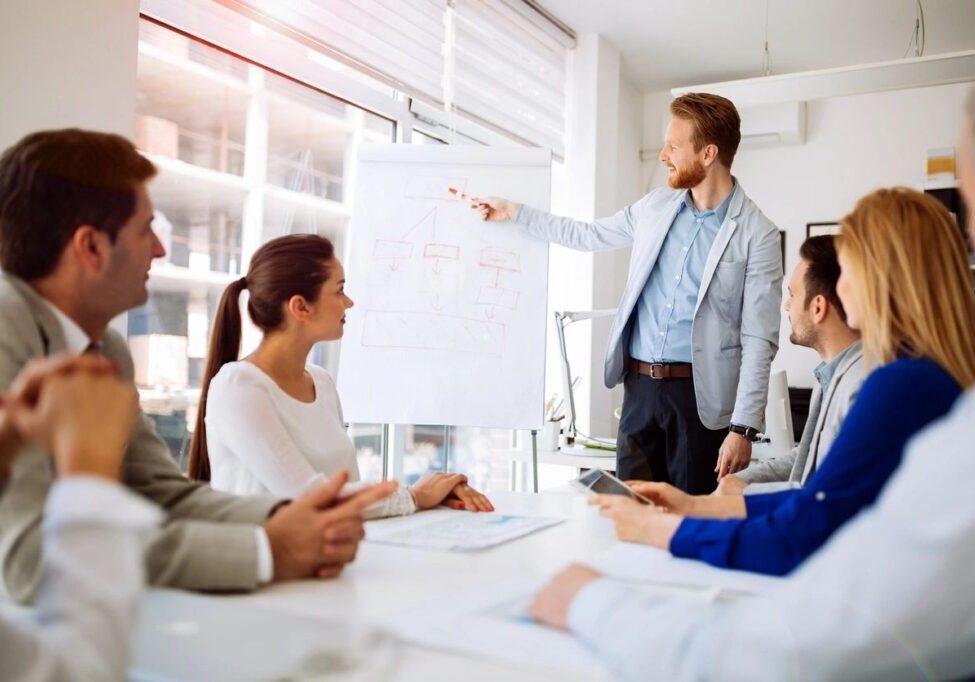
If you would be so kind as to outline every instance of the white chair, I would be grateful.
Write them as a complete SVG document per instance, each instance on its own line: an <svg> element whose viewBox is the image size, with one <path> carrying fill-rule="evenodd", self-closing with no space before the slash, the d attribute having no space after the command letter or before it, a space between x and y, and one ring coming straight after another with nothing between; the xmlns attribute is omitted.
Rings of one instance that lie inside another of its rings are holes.
<svg viewBox="0 0 975 682"><path fill-rule="evenodd" d="M795 446L790 397L789 396L787 373L783 370L772 374L769 383L768 401L765 414L766 426L765 434L771 441L765 449L766 457L776 457L784 454Z"/></svg>

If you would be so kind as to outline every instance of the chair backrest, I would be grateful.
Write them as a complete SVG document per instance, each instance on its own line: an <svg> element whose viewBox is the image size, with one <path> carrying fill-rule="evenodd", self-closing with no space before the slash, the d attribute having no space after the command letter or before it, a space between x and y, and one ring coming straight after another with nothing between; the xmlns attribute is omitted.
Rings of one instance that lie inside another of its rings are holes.
<svg viewBox="0 0 975 682"><path fill-rule="evenodd" d="M765 435L770 438L769 453L771 457L780 456L795 446L791 407L788 386L787 372L783 370L774 373L770 376L769 385L768 401L765 414L766 422Z"/></svg>

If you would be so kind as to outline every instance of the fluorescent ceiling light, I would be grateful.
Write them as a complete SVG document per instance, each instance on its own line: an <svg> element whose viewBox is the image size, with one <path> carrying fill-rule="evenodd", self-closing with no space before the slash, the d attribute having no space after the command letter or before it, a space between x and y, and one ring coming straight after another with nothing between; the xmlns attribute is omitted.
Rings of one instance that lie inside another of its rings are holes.
<svg viewBox="0 0 975 682"><path fill-rule="evenodd" d="M739 106L813 100L825 98L971 81L975 80L975 50L971 50L844 67L674 88L670 91L674 97L691 92L707 92L725 96Z"/></svg>

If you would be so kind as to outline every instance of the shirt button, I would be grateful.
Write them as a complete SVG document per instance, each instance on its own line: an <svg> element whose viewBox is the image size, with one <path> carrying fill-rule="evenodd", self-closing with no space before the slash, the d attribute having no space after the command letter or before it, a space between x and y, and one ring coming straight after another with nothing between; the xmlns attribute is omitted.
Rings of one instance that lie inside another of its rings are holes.
<svg viewBox="0 0 975 682"><path fill-rule="evenodd" d="M698 218L696 221L697 224L701 224L702 223L702 219Z"/></svg>
<svg viewBox="0 0 975 682"><path fill-rule="evenodd" d="M667 306L667 308L671 308L673 307L672 304L668 303Z"/></svg>
<svg viewBox="0 0 975 682"><path fill-rule="evenodd" d="M679 275L675 275L674 278L675 280L679 280Z"/></svg>
<svg viewBox="0 0 975 682"><path fill-rule="evenodd" d="M816 501L821 501L825 500L826 496L825 492L821 491L818 491L815 496Z"/></svg>
<svg viewBox="0 0 975 682"><path fill-rule="evenodd" d="M664 336L664 332L660 331L662 332L659 332L659 334L662 338Z"/></svg>

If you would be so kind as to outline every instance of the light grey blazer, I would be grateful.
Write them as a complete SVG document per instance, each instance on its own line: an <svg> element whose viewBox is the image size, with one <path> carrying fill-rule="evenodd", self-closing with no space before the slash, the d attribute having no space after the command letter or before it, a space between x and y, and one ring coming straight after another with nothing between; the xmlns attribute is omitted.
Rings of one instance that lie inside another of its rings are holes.
<svg viewBox="0 0 975 682"><path fill-rule="evenodd" d="M725 428L732 422L763 429L771 363L778 348L782 278L782 260L778 230L747 196L737 182L729 207L706 261L692 327L692 361L698 412L702 423L710 429ZM632 247L627 283L611 327L605 360L604 381L609 388L623 381L633 309L643 291L669 229L685 197L686 190L657 189L612 216L589 223L556 216L523 206L516 220L527 234L577 250L598 251Z"/></svg>
<svg viewBox="0 0 975 682"><path fill-rule="evenodd" d="M147 549L148 578L155 584L202 590L251 590L258 586L257 545L256 530L279 500L268 497L239 497L213 491L208 485L192 482L183 476L171 458L169 450L156 433L151 422L141 411L123 462L123 483L130 489L162 507L168 515L168 522L151 536ZM49 453L29 446L16 458L10 476L0 496L0 568L3 589L10 598L23 602L31 599L41 575L41 524L44 505L55 475ZM0 274L0 391L8 388L19 371L30 359L65 351L62 327L48 306L28 284L8 274ZM103 339L103 354L117 362L125 379L133 380L133 363L123 337L110 330Z"/></svg>
<svg viewBox="0 0 975 682"><path fill-rule="evenodd" d="M857 341L851 347L836 369L824 394L817 381L811 398L809 416L798 445L782 456L756 462L736 475L750 484L745 490L748 495L803 486L815 470L820 466L827 455L854 401L865 378L861 343ZM769 485L777 482L788 482L783 485Z"/></svg>

